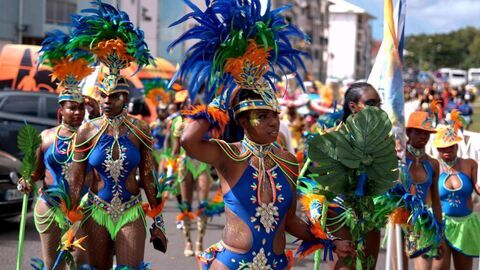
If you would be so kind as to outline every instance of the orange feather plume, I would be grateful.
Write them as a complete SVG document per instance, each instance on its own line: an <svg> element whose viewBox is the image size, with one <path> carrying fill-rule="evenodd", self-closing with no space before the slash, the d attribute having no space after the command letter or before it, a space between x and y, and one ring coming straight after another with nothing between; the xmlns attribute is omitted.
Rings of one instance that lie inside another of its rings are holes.
<svg viewBox="0 0 480 270"><path fill-rule="evenodd" d="M257 68L252 75L257 79L263 76L268 70L269 62L268 60L270 48L266 49L262 46L257 45L254 40L249 40L249 44L245 53L245 54L240 57L227 59L224 67L225 71L229 73L234 77L236 81L242 81L246 79L242 76L245 74L245 68L247 61L251 66L253 68Z"/></svg>
<svg viewBox="0 0 480 270"><path fill-rule="evenodd" d="M195 214L191 212L187 211L186 211L179 214L178 214L176 219L178 220L176 221L181 221L186 219L193 220L196 218Z"/></svg>
<svg viewBox="0 0 480 270"><path fill-rule="evenodd" d="M404 208L402 207L398 207L400 208L396 208L390 215L390 222L392 222L394 224L400 224L398 225L406 224L410 215L410 212Z"/></svg>
<svg viewBox="0 0 480 270"><path fill-rule="evenodd" d="M311 224L310 231L316 238L325 239L323 240L327 240L329 239L327 234L321 227L319 223L313 223L314 224Z"/></svg>
<svg viewBox="0 0 480 270"><path fill-rule="evenodd" d="M99 57L100 61L104 62L108 61L107 57L115 53L119 58L124 60L128 67L129 63L135 60L133 56L130 55L127 51L126 44L119 38L115 38L117 39L112 39L104 41L99 42L93 49L93 53Z"/></svg>
<svg viewBox="0 0 480 270"><path fill-rule="evenodd" d="M438 113L438 108L439 102L436 100L432 100L430 104L430 109L431 113Z"/></svg>
<svg viewBox="0 0 480 270"><path fill-rule="evenodd" d="M454 125L454 129L456 133L461 126L462 126L461 115L460 111L456 109L455 109L451 111L450 116L451 121L453 121Z"/></svg>
<svg viewBox="0 0 480 270"><path fill-rule="evenodd" d="M219 138L224 131L226 126L229 121L229 117L227 113L219 108L202 104L203 105L193 106L190 110L186 110L182 111L182 114L187 117L192 119L203 118L207 119L214 127L211 131L211 135L215 138Z"/></svg>
<svg viewBox="0 0 480 270"><path fill-rule="evenodd" d="M93 72L93 68L90 67L88 61L82 58L74 60L67 58L62 59L54 62L54 65L52 73L52 82L56 79L63 81L68 77L72 77L79 82L89 75Z"/></svg>
<svg viewBox="0 0 480 270"><path fill-rule="evenodd" d="M68 210L66 207L65 201L64 203L63 200L60 204L60 208L65 214L69 221L73 224L78 221L82 220L83 217L82 210L80 207L75 208L77 209L72 210Z"/></svg>
<svg viewBox="0 0 480 270"><path fill-rule="evenodd" d="M161 203L156 206L158 207L153 208L146 213L147 216L153 219L155 219L163 210L166 201L166 197L165 199L164 197Z"/></svg>
<svg viewBox="0 0 480 270"><path fill-rule="evenodd" d="M170 103L170 95L161 88L157 88L149 91L146 97L151 100L154 106L157 107L159 103L159 99L160 100L164 103Z"/></svg>
<svg viewBox="0 0 480 270"><path fill-rule="evenodd" d="M285 254L287 258L288 264L286 270L292 269L293 268L294 260L294 256L293 251L289 249L289 250L286 251Z"/></svg>

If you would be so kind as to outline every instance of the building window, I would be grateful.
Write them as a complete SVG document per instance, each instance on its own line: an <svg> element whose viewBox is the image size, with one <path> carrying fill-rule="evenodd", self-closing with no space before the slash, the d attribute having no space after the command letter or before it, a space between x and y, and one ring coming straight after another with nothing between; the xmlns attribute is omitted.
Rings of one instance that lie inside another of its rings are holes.
<svg viewBox="0 0 480 270"><path fill-rule="evenodd" d="M46 23L55 24L69 24L71 21L71 14L75 13L77 9L77 4L66 0L47 0L46 17Z"/></svg>

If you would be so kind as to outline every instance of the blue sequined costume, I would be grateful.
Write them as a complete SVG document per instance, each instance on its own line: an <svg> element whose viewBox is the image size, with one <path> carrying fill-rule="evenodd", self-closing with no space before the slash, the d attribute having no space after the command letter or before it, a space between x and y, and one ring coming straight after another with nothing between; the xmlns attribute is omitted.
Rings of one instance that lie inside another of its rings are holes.
<svg viewBox="0 0 480 270"><path fill-rule="evenodd" d="M210 264L214 259L218 260L229 269L286 269L289 263L285 253L279 254L275 254L273 250L274 246L274 239L279 226L286 216L288 211L292 205L293 193L290 183L285 174L278 165L270 169L265 171L269 180L274 195L272 203L264 203L259 200L259 191L261 182L258 180L259 170L252 165L250 157L248 160L249 164L237 183L232 187L230 191L223 196L225 207L240 218L249 227L252 237L252 246L248 252L241 254L232 251L228 249L220 242L211 247L201 255L201 261L204 262L204 269L208 269Z"/></svg>

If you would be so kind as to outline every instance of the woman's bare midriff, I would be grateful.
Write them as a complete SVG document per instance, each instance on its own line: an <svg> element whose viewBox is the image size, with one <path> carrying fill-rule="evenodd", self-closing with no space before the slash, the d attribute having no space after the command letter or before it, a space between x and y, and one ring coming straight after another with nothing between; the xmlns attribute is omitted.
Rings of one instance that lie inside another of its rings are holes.
<svg viewBox="0 0 480 270"><path fill-rule="evenodd" d="M252 233L248 225L239 217L226 206L225 207L226 224L222 234L222 240L226 248L231 251L240 254L244 254L250 251L253 242ZM229 172L225 173L225 169L219 171L219 177L222 182L222 189L224 195L229 192L231 188L238 184L244 184L242 183L238 183L243 174L249 165L248 161L240 163L234 162L227 165ZM284 253L285 245L285 220L283 216L281 223L278 224L279 227L274 238L274 253L280 255ZM272 192L269 185L265 185L267 188L265 196L261 196L269 203L272 199ZM227 181L223 175L226 175L230 179L235 179L233 180Z"/></svg>

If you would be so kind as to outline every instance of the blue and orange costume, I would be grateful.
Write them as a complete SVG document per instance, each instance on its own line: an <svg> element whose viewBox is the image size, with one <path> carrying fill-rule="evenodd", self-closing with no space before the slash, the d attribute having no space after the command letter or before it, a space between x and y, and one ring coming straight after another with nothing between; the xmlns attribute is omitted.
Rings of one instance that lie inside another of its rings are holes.
<svg viewBox="0 0 480 270"><path fill-rule="evenodd" d="M297 64L303 65L301 57L305 53L293 48L289 40L294 36L303 39L307 38L305 34L289 23L280 14L286 6L272 11L268 0L264 15L259 1L226 0L212 1L205 1L206 10L202 10L190 1L184 1L193 10L173 25L180 24L192 18L198 23L172 43L170 48L192 39L196 40L195 44L187 50L186 57L172 80L180 79L185 80L189 79L189 95L193 101L201 88L209 106L202 105L185 112L184 116L193 120L204 119L208 121L212 138L217 138L224 134L226 124L230 121L230 116L237 117L239 113L249 110L269 110L279 113L279 105L274 92L274 70L292 73L297 71ZM230 269L288 269L293 261L285 253L277 254L273 253L274 237L286 216L295 196L291 185L296 185L295 180L290 178L289 166L297 165L276 155L274 144L260 145L245 136L241 142L243 150L239 153L223 140L212 139L231 160L238 162L249 162L248 166L235 186L227 193L223 194L223 200L227 209L238 216L248 227L252 235L252 246L246 253L240 254L232 251L221 241L208 249L198 257L203 269L209 269L212 262L217 260ZM263 184L270 185L273 193L271 203L265 203L261 200L259 190ZM244 100L233 106L233 100L240 91L253 91L259 98ZM321 229L315 241L320 247L331 247L331 242ZM270 169L265 168L264 159L267 157L274 161L275 166ZM253 166L250 159L254 157L259 161L258 169ZM301 76L297 73L298 85L303 85Z"/></svg>
<svg viewBox="0 0 480 270"><path fill-rule="evenodd" d="M128 137L130 132L117 137L111 136L104 132L105 128L96 127L98 132L100 133L98 142L92 149L88 159L88 164L97 172L104 184L103 188L96 194L90 191L88 193L87 202L83 207L86 218L92 217L97 223L105 227L109 232L112 239L114 239L118 231L126 224L141 217L146 225L144 212L142 207L140 194L132 194L125 188L126 181L133 169L137 168L140 161L140 151ZM127 120L123 114L119 117L111 120L107 118L106 123L112 122L116 121L118 126ZM118 156L115 160L113 156L114 147L118 147Z"/></svg>
<svg viewBox="0 0 480 270"><path fill-rule="evenodd" d="M101 236L91 235L89 239L90 242L100 239L101 241L118 243L117 234L126 224L141 220L146 225L145 216L147 215L153 219L152 232L159 228L165 236L164 222L161 212L163 207L162 186L156 178L155 163L153 159L153 140L146 124L127 116L125 109L118 114L110 117L104 115L85 124L85 130L89 131L87 138L80 142L76 140L74 148L74 163L85 163L95 170L104 186L95 192L89 189L86 202L82 204L83 224L89 219L93 219L95 226L99 225L105 228L111 239L105 239ZM142 31L134 26L126 13L98 0L91 4L95 7L84 10L79 14L73 15L73 25L72 38L69 43L69 48L88 48L97 61L108 67L109 73L104 75L103 79L98 88L104 96L115 96L122 98L129 95L131 87L125 78L120 75L120 71L128 67L135 62L139 70L153 61ZM135 172L138 167L142 184L137 187L143 187L150 203L150 211L147 205L143 205L140 193L134 194L130 193L127 188L127 181ZM78 182L84 181L79 178L73 181L75 185L73 198L77 199ZM143 226L135 226L135 232L142 236L144 230ZM101 263L103 258L93 258L94 254L90 256L90 262ZM119 266L137 268L146 267L144 263L137 265ZM132 245L125 244L126 252L132 249ZM140 243L142 252L134 253L142 255L144 246ZM132 262L142 258L133 257ZM113 262L106 261L107 266ZM136 143L130 138L135 138ZM113 250L109 253L113 256Z"/></svg>
<svg viewBox="0 0 480 270"><path fill-rule="evenodd" d="M79 220L80 216L74 211L70 211L70 190L69 186L73 154L74 139L77 133L77 127L72 126L62 120L61 124L52 130L45 133L43 139L47 139L53 132L53 142L43 152L42 165L38 168L45 168L44 172L36 172L34 176L37 180L45 175L47 171L51 179L51 183L47 183L41 188L39 199L35 207L34 216L37 231L41 234L48 234L53 232L58 238L58 245L51 247L54 252L62 246L61 235L67 232L71 224ZM67 49L71 36L57 30L47 34L40 51L39 64L50 66L52 70L52 77L59 80L59 87L63 88L58 100L59 104L70 102L80 104L84 103L84 97L81 93L79 85L81 80L88 76L93 70L93 58L91 54L81 49ZM50 265L52 258L43 258L48 268L56 267L63 260L57 260L54 265ZM45 202L48 207L46 211L39 208L39 202ZM36 259L33 264L39 267L44 263ZM83 186L80 195L82 196L86 193L87 187ZM62 231L50 230L52 225L57 227ZM62 136L62 131L67 131L68 136ZM44 255L50 252L43 252Z"/></svg>
<svg viewBox="0 0 480 270"><path fill-rule="evenodd" d="M291 185L295 185L285 172L282 169L283 164L278 164L269 170L262 171L257 168L251 163L250 158L253 155L260 159L268 155L272 155L274 144L264 147L261 152L256 149L252 149L252 144L246 137L242 142L243 150L241 154L235 154L235 151L226 142L219 140L215 141L227 155L233 160L239 162L246 160L250 163L236 184L232 187L230 191L223 196L225 207L238 216L249 227L253 240L251 249L247 252L243 254L239 254L224 247L221 241L207 250L200 257L206 268L214 259L218 260L229 269L255 269L268 266L272 269L286 269L289 264L289 258L284 254L278 255L273 252L273 248L274 238L278 230L278 225L286 216L292 204L293 192ZM268 204L262 203L259 191L263 182L259 179L265 172L274 193L272 202Z"/></svg>
<svg viewBox="0 0 480 270"><path fill-rule="evenodd" d="M471 196L475 188L473 181L465 172L459 170L461 163L465 161L457 157L453 161L447 162L441 159L440 172L438 187L445 227L445 239L450 248L468 257L478 257L480 254L480 236L478 233L480 230L480 220L477 214L468 205L471 200ZM454 146L464 139L457 133L462 123L462 119L458 110L452 110L451 115L452 125L438 129L435 140L433 142L433 146L437 148L445 148ZM446 185L450 178L456 178L460 186L455 189L450 188Z"/></svg>

